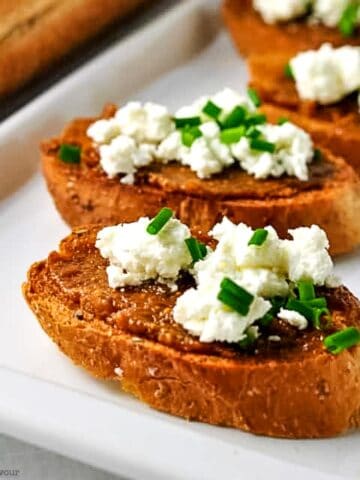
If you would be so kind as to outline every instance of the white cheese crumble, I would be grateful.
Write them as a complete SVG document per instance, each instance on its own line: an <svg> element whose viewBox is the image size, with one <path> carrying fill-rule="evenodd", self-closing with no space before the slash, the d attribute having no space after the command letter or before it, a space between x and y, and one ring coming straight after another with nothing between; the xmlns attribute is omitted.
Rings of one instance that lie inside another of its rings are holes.
<svg viewBox="0 0 360 480"><path fill-rule="evenodd" d="M303 181L308 180L308 164L312 161L314 153L313 143L310 135L300 128L288 121L281 125L269 125L271 124L260 125L258 128L262 133L265 140L276 145L275 153L257 151L250 148L250 140L246 137L242 137L238 143L232 145L231 149L234 156L239 162L242 168L247 172L256 178L279 177L285 173L290 176L294 176Z"/></svg>
<svg viewBox="0 0 360 480"><path fill-rule="evenodd" d="M112 178L119 174L126 174L120 180L121 183L133 183L133 177L138 167L149 165L153 161L155 153L155 149L154 145L142 143L138 146L133 138L125 135L120 135L112 140L110 144L101 145L99 149L100 153L100 164L109 177Z"/></svg>
<svg viewBox="0 0 360 480"><path fill-rule="evenodd" d="M285 308L281 308L278 314L278 317L283 320L290 324L290 325L302 330L306 329L308 325L308 321L307 320L304 316L296 311L284 309Z"/></svg>
<svg viewBox="0 0 360 480"><path fill-rule="evenodd" d="M254 232L251 228L243 224L235 225L225 217L221 223L217 224L210 233L218 242L214 251L209 252L205 259L194 264L194 275L197 286L188 290L178 298L173 312L175 320L191 333L200 337L200 341L207 342L217 341L238 342L245 337L247 329L271 309L271 303L266 299L276 296L286 297L289 292L289 283L301 280L310 280L316 285L326 285L328 280L332 278L332 262L327 250L328 244L325 233L318 227L302 228L289 231L294 240L281 240L272 227L266 227L268 234L264 243L260 246L247 245ZM241 315L224 304L217 299L221 282L226 276L255 296L247 315ZM304 328L305 323L297 315L285 319L299 328Z"/></svg>
<svg viewBox="0 0 360 480"><path fill-rule="evenodd" d="M253 6L255 10L259 12L265 22L269 24L273 24L295 20L311 11L311 15L308 17L311 22L318 22L323 24L328 27L334 27L338 26L343 14L347 7L351 4L353 0L253 0Z"/></svg>
<svg viewBox="0 0 360 480"><path fill-rule="evenodd" d="M107 227L98 232L96 246L104 258L108 259L110 263L106 270L110 287L115 288L131 285L139 285L145 281L152 280L167 284L176 289L176 281L181 270L189 268L193 261L184 240L191 236L188 227L176 219L170 219L157 235L148 234L146 229L150 221L147 217L142 217L136 222Z"/></svg>
<svg viewBox="0 0 360 480"><path fill-rule="evenodd" d="M307 164L313 159L313 146L310 136L305 132L289 122L279 125L262 124L257 127L262 136L261 140L274 143L275 153L259 151L251 148L250 138L244 136L237 142L230 145L222 142L220 125L202 111L209 100L222 110L218 120L223 121L235 107L244 107L247 114L256 113L256 108L251 100L226 87L225 89L212 96L202 97L191 104L182 108L176 112L176 118L199 117L202 123L198 126L199 136L190 144L184 145L181 131L175 129L175 124L165 107L151 103L130 102L117 111L114 118L99 120L88 127L87 134L99 145L100 165L110 179L121 174L120 183L133 184L138 169L156 162L165 164L171 161L176 161L190 168L200 179L207 179L238 162L245 171L257 178L278 177L284 174L295 176L303 181L308 179Z"/></svg>
<svg viewBox="0 0 360 480"><path fill-rule="evenodd" d="M303 15L307 12L309 2L306 0L253 0L253 5L255 9L259 12L266 23L273 24L279 22L284 22L292 20L297 18Z"/></svg>
<svg viewBox="0 0 360 480"><path fill-rule="evenodd" d="M315 0L313 3L313 18L318 21L329 27L335 27L338 25L345 10L350 4L354 0Z"/></svg>
<svg viewBox="0 0 360 480"><path fill-rule="evenodd" d="M291 59L290 63L295 80L296 88L301 99L315 101L323 105L334 103L339 101L349 94L360 89L360 47L345 46L338 48L334 48L329 44L324 44L317 50L311 50L300 53Z"/></svg>

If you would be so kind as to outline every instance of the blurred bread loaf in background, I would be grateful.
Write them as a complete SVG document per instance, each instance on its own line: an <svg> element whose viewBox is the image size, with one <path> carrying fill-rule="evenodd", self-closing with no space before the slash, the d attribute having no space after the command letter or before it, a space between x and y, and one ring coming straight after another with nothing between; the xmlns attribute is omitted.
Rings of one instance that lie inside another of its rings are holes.
<svg viewBox="0 0 360 480"><path fill-rule="evenodd" d="M46 70L76 47L103 30L107 26L131 13L150 0L4 0L0 0L0 97L3 97L24 85L30 80Z"/></svg>

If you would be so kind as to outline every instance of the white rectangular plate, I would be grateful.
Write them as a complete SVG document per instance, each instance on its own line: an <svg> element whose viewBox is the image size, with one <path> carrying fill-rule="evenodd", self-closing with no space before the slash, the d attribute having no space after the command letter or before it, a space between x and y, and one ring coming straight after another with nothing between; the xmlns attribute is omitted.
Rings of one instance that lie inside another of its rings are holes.
<svg viewBox="0 0 360 480"><path fill-rule="evenodd" d="M242 90L246 84L245 66L234 51L213 10L218 1L184 1L153 24L111 48L0 125L0 241L1 261L0 294L2 313L0 328L0 431L113 472L138 478L157 479L209 479L262 478L265 474L268 480L291 477L297 479L360 478L360 436L357 432L338 439L317 441L289 441L258 437L233 430L186 422L152 410L118 390L114 385L94 380L63 356L42 331L21 296L20 287L29 264L46 256L69 231L54 208L38 169L38 144L41 139L56 134L72 117L97 113L108 100L120 103L129 98L158 101L167 105L172 109L202 94L214 92L226 86ZM336 269L350 288L359 295L359 252L338 260Z"/></svg>

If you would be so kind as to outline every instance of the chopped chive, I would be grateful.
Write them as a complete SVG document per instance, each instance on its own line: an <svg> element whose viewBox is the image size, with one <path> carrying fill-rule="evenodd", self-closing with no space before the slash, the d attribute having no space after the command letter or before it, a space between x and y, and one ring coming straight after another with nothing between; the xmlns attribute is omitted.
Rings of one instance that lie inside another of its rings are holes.
<svg viewBox="0 0 360 480"><path fill-rule="evenodd" d="M328 320L325 326L326 328L331 322L331 317L330 312L328 308L322 307L324 308L313 308L313 316L312 321L314 328L319 329L323 328L322 327L321 322L321 317L325 315Z"/></svg>
<svg viewBox="0 0 360 480"><path fill-rule="evenodd" d="M229 144L236 143L244 136L246 132L246 129L244 125L240 126L241 127L227 129L220 132L220 141L225 144Z"/></svg>
<svg viewBox="0 0 360 480"><path fill-rule="evenodd" d="M203 135L202 134L201 130L196 126L194 127L185 127L185 128L181 130L181 139L184 146L190 147L196 139L197 138L198 138Z"/></svg>
<svg viewBox="0 0 360 480"><path fill-rule="evenodd" d="M325 346L332 354L336 355L340 353L344 350L356 345L360 342L360 330L354 327L349 327L326 337L323 342Z"/></svg>
<svg viewBox="0 0 360 480"><path fill-rule="evenodd" d="M272 322L274 318L274 316L272 312L272 310L271 310L265 314L260 320L258 320L259 325L260 325L265 328L269 326Z"/></svg>
<svg viewBox="0 0 360 480"><path fill-rule="evenodd" d="M250 148L254 150L265 152L274 153L276 149L276 145L273 143L262 140L257 138L253 138L250 142Z"/></svg>
<svg viewBox="0 0 360 480"><path fill-rule="evenodd" d="M279 125L282 125L290 121L289 120L289 119L285 117L279 117L277 121L278 126Z"/></svg>
<svg viewBox="0 0 360 480"><path fill-rule="evenodd" d="M304 303L308 306L315 308L326 308L327 306L327 302L325 297L320 297L312 299L302 302Z"/></svg>
<svg viewBox="0 0 360 480"><path fill-rule="evenodd" d="M339 23L339 29L343 36L348 37L353 35L357 26L358 13L360 8L360 5L356 1L352 1L344 10Z"/></svg>
<svg viewBox="0 0 360 480"><path fill-rule="evenodd" d="M249 313L250 306L254 298L255 297L240 286L228 278L224 278L220 285L220 291L217 298L223 303L225 304L242 315L247 315L248 311Z"/></svg>
<svg viewBox="0 0 360 480"><path fill-rule="evenodd" d="M251 114L245 119L245 123L247 127L258 125L260 125L266 123L267 119L266 115L262 114Z"/></svg>
<svg viewBox="0 0 360 480"><path fill-rule="evenodd" d="M202 260L206 255L207 251L206 250L206 246L193 237L189 237L191 238L185 239L185 241L186 245L192 258L193 262L197 262L198 260Z"/></svg>
<svg viewBox="0 0 360 480"><path fill-rule="evenodd" d="M296 311L305 317L308 321L312 321L313 319L313 309L302 302L298 300L290 297L286 304L286 309Z"/></svg>
<svg viewBox="0 0 360 480"><path fill-rule="evenodd" d="M223 128L226 129L233 128L238 126L245 120L247 113L247 111L245 107L239 105L234 108L224 120L222 124Z"/></svg>
<svg viewBox="0 0 360 480"><path fill-rule="evenodd" d="M59 157L63 162L68 163L76 164L80 163L81 153L81 148L75 145L67 144L63 144L60 146L59 153Z"/></svg>
<svg viewBox="0 0 360 480"><path fill-rule="evenodd" d="M229 291L225 290L220 290L217 297L220 301L238 313L243 316L247 315L249 311L249 306L242 303L241 300L231 293Z"/></svg>
<svg viewBox="0 0 360 480"><path fill-rule="evenodd" d="M148 225L146 230L148 234L154 235L158 234L160 231L166 224L171 218L173 216L173 212L170 208L164 207L159 212Z"/></svg>
<svg viewBox="0 0 360 480"><path fill-rule="evenodd" d="M318 161L322 159L322 153L320 149L314 149L313 160L314 161Z"/></svg>
<svg viewBox="0 0 360 480"><path fill-rule="evenodd" d="M246 337L242 340L239 343L240 348L245 349L247 349L252 346L255 342L257 337L255 333L254 333L250 328L245 331Z"/></svg>
<svg viewBox="0 0 360 480"><path fill-rule="evenodd" d="M264 229L260 228L258 229L256 229L253 234L248 243L249 247L251 245L260 246L264 243L268 235L268 231Z"/></svg>
<svg viewBox="0 0 360 480"><path fill-rule="evenodd" d="M202 112L212 118L217 119L222 111L222 109L216 105L216 104L209 100L202 110Z"/></svg>
<svg viewBox="0 0 360 480"><path fill-rule="evenodd" d="M193 116L195 117L190 117L174 118L175 125L177 129L180 128L182 128L188 126L192 127L193 126L197 126L201 124L201 120L199 116Z"/></svg>
<svg viewBox="0 0 360 480"><path fill-rule="evenodd" d="M259 138L257 137L261 136L261 131L256 128L255 126L251 126L247 129L246 133L246 137L251 138Z"/></svg>
<svg viewBox="0 0 360 480"><path fill-rule="evenodd" d="M290 64L291 63L287 63L284 68L284 73L285 77L290 78L288 79L292 79L296 78L294 76L293 70Z"/></svg>
<svg viewBox="0 0 360 480"><path fill-rule="evenodd" d="M247 91L248 96L254 105L255 107L259 107L261 104L261 100L258 94L255 89L249 88Z"/></svg>
<svg viewBox="0 0 360 480"><path fill-rule="evenodd" d="M303 280L298 282L297 285L299 293L299 297L301 301L313 300L315 297L315 289L313 283L310 281Z"/></svg>

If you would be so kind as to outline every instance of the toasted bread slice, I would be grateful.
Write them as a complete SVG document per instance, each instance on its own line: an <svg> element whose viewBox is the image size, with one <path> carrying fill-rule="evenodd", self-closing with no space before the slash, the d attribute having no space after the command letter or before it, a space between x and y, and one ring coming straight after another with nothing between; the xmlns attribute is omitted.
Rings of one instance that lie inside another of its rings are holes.
<svg viewBox="0 0 360 480"><path fill-rule="evenodd" d="M258 338L255 352L246 352L234 344L216 343L201 343L173 320L172 309L178 296L193 284L190 277L185 276L178 282L179 290L173 293L166 286L149 282L140 287L127 287L117 290L109 288L105 269L107 264L94 245L99 226L77 228L71 235L61 242L59 252L52 252L46 261L35 263L30 269L23 290L26 299L45 331L66 355L97 377L119 381L124 390L133 394L156 409L189 419L238 428L258 434L289 438L333 436L360 425L360 346L354 347L334 357L323 348L323 333L317 330L300 331L276 319L272 323L267 335L281 335L280 342L271 342L266 334ZM350 326L360 327L360 303L344 286L336 289L323 289L320 294L326 296L332 314L334 330Z"/></svg>
<svg viewBox="0 0 360 480"><path fill-rule="evenodd" d="M329 42L336 46L347 44L360 45L360 34L358 33L353 37L345 37L335 28L329 28L319 24L310 24L303 20L294 21L286 23L271 25L265 23L259 14L253 9L252 0L225 0L223 4L223 16L226 24L232 36L234 42L240 53L247 56L251 54L272 53L286 52L293 53L303 50L320 47L325 42Z"/></svg>
<svg viewBox="0 0 360 480"><path fill-rule="evenodd" d="M5 0L0 0L0 97L13 92L17 89L61 59L72 50L116 20L125 16L143 4L147 0L61 0L17 0L16 4Z"/></svg>
<svg viewBox="0 0 360 480"><path fill-rule="evenodd" d="M175 163L153 165L138 171L134 185L122 185L118 178L110 179L101 169L97 152L86 132L88 126L95 119L78 119L69 124L61 136L43 144L42 166L48 188L61 215L70 226L77 226L83 224L111 224L134 221L141 216L155 216L161 206L169 206L184 223L206 232L225 215L236 223L243 222L255 228L272 224L281 235L285 237L289 228L317 224L327 232L334 255L350 251L360 243L360 182L353 170L340 158L336 158L329 151L324 151L322 159L311 164L309 181L301 181L294 177L287 177L258 180L237 167L231 168L208 180L201 180L188 168ZM65 164L57 157L60 143L76 144L82 147L81 164Z"/></svg>
<svg viewBox="0 0 360 480"><path fill-rule="evenodd" d="M251 55L248 60L248 66L250 73L250 82L260 95L264 102L262 109L268 116L270 120L275 121L280 117L286 117L303 128L311 134L314 140L337 155L341 156L352 165L356 172L360 175L360 117L358 109L357 94L352 95L333 105L322 106L315 103L301 100L297 92L294 81L286 77L284 73L284 68L288 63L292 55L285 54L269 55Z"/></svg>

